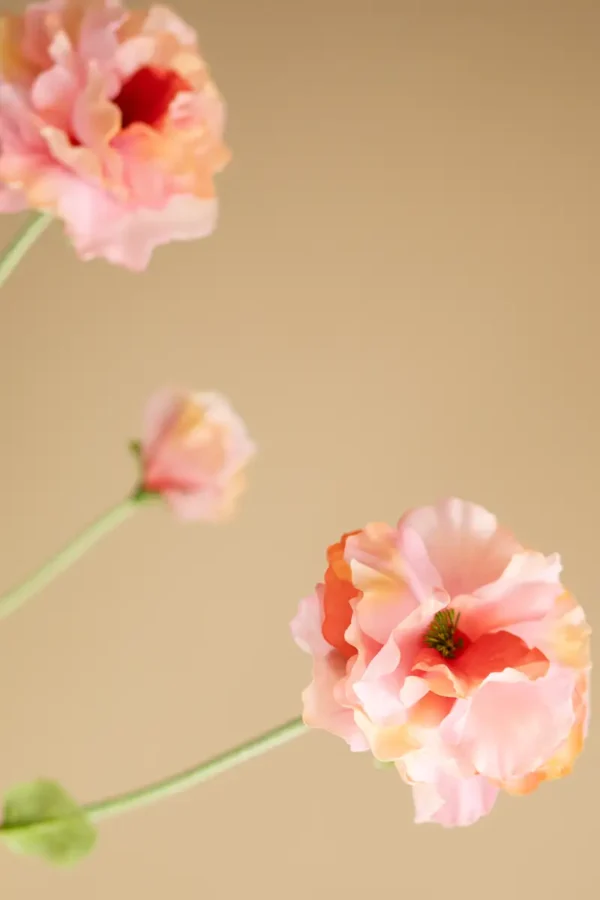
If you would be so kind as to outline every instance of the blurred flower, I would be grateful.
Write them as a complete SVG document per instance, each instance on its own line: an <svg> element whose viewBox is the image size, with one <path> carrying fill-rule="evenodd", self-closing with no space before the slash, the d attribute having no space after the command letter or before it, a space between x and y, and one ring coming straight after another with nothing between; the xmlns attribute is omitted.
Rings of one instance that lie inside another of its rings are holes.
<svg viewBox="0 0 600 900"><path fill-rule="evenodd" d="M453 498L434 507L417 509L405 515L396 528L374 523L329 548L327 574L314 595L302 601L291 630L298 645L313 656L313 682L304 693L304 722L342 736L353 750L370 749L380 762L393 762L402 778L412 786L418 822L436 822L446 826L471 824L490 811L500 788L515 794L529 793L542 782L567 775L582 748L588 724L589 629L582 609L560 583L560 558L526 550L483 508Z"/></svg>
<svg viewBox="0 0 600 900"><path fill-rule="evenodd" d="M140 488L145 493L162 495L180 518L190 520L216 520L228 517L233 511L237 500L245 486L244 470L255 449L247 434L244 423L223 397L213 393L196 394L174 391L164 391L152 397L146 409L142 440L139 447L142 475Z"/></svg>
<svg viewBox="0 0 600 900"><path fill-rule="evenodd" d="M126 11L118 0L48 0L30 5L23 15L0 17L0 211L34 208L61 218L78 254L85 259L102 257L135 270L145 269L156 245L207 236L215 226L218 206L212 177L228 163L229 154L223 143L224 105L197 47L195 31L164 7L156 5L147 11Z"/></svg>

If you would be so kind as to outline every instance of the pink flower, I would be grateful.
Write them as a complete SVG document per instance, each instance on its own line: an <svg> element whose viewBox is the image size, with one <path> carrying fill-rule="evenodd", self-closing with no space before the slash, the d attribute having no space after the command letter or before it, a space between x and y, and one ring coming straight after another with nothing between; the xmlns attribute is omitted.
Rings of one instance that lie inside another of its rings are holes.
<svg viewBox="0 0 600 900"><path fill-rule="evenodd" d="M31 207L61 218L78 254L84 259L102 257L135 270L145 269L156 246L172 241L206 237L215 227L218 206L212 177L228 163L229 154L222 141L224 122L223 102L198 51L195 32L168 9L158 5L145 12L124 10L119 0L48 0L30 5L23 15L0 17L0 211L15 211Z"/></svg>
<svg viewBox="0 0 600 900"><path fill-rule="evenodd" d="M313 656L313 681L303 695L305 722L343 737L354 750L370 749L378 760L393 762L402 778L412 786L417 822L436 822L445 826L469 825L491 810L500 788L514 794L528 793L544 781L566 776L582 749L588 726L589 630L583 611L560 582L560 558L527 550L483 508L453 498L434 507L417 509L406 514L395 528L376 523L346 537L329 549L329 569L314 595L302 601L291 630L298 645Z"/></svg>
<svg viewBox="0 0 600 900"><path fill-rule="evenodd" d="M152 398L147 406L140 450L142 473L140 488L146 493L162 495L180 518L188 520L218 520L230 515L238 498L245 486L244 469L255 450L242 421L223 397L213 393L194 394L178 391L163 391Z"/></svg>

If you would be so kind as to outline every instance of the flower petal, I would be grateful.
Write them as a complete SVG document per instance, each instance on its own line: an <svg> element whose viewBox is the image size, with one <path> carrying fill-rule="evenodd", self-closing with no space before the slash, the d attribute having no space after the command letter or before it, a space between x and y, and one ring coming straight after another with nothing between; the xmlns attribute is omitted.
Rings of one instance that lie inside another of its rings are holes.
<svg viewBox="0 0 600 900"><path fill-rule="evenodd" d="M396 761L408 754L420 751L429 741L434 740L437 730L443 721L449 714L455 701L441 697L429 692L406 712L404 724L376 724L361 710L355 711L355 718L361 729L368 739L370 748L374 756L380 761Z"/></svg>
<svg viewBox="0 0 600 900"><path fill-rule="evenodd" d="M335 689L346 676L346 663L341 655L334 651L325 657L314 658L313 681L302 694L304 706L303 719L308 726L326 730L343 738L349 745L351 750L358 752L369 749L367 740L356 723L352 709L342 706L335 697Z"/></svg>
<svg viewBox="0 0 600 900"><path fill-rule="evenodd" d="M453 602L453 606L460 614L461 628L473 642L486 633L501 630L509 631L521 637L521 625L528 622L541 621L550 614L558 597L565 591L560 582L561 561L557 554L547 557L540 553L524 552L515 555L501 576L494 582L478 590L475 595L457 597Z"/></svg>
<svg viewBox="0 0 600 900"><path fill-rule="evenodd" d="M332 648L322 635L323 611L321 600L317 593L305 598L300 601L298 611L291 624L291 630L294 640L303 651L319 657L327 656L331 652Z"/></svg>
<svg viewBox="0 0 600 900"><path fill-rule="evenodd" d="M345 550L345 557L351 568L353 585L363 594L356 608L357 620L361 630L382 644L386 642L393 628L417 608L418 602L405 576L404 566L397 547L397 534L395 530L381 523L371 523L360 532L348 538Z"/></svg>
<svg viewBox="0 0 600 900"><path fill-rule="evenodd" d="M406 708L401 698L403 686L412 671L423 644L423 636L431 620L437 611L443 607L443 602L433 595L428 601L418 606L394 629L388 640L361 671L360 664L363 657L363 647L359 644L359 655L358 670L361 674L359 678L353 680L353 688L363 707L366 714L378 725L400 724L406 719ZM355 617L360 626L363 598L356 605Z"/></svg>
<svg viewBox="0 0 600 900"><path fill-rule="evenodd" d="M532 679L539 678L547 672L549 663L546 657L539 650L530 648L523 640L508 632L502 631L481 636L478 640L469 644L457 658L444 660L436 650L426 648L421 651L412 670L422 673L431 690L443 696L458 697L468 697L492 672L500 672L506 669L514 669L522 672Z"/></svg>
<svg viewBox="0 0 600 900"><path fill-rule="evenodd" d="M432 565L439 574L444 589L453 597L462 594L470 594L479 588L498 579L515 553L523 549L512 534L499 526L496 517L483 508L472 503L453 498L431 507L425 507L410 511L399 522L399 531L414 531L421 537Z"/></svg>
<svg viewBox="0 0 600 900"><path fill-rule="evenodd" d="M546 675L531 682L524 673L511 669L490 675L469 700L458 700L442 727L443 737L468 754L478 772L497 782L504 782L521 777L543 765L556 751L569 734L575 721L573 697L577 673L560 667L550 667Z"/></svg>
<svg viewBox="0 0 600 900"><path fill-rule="evenodd" d="M471 825L490 812L497 798L499 789L483 776L477 775L466 778L455 777L441 772L434 783L415 783L412 788L415 807L415 820L416 824L429 823L436 823L445 827L466 826Z"/></svg>

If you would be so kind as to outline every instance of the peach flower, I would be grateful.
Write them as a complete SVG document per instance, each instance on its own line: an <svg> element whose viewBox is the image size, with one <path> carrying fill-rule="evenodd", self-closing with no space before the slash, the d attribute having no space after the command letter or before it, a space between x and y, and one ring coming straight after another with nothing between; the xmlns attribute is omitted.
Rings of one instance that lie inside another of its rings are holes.
<svg viewBox="0 0 600 900"><path fill-rule="evenodd" d="M162 5L143 11L127 11L118 0L48 0L30 5L22 15L0 17L0 211L18 211L29 207L61 218L78 254L85 260L98 256L138 271L146 268L155 247L173 240L187 240L207 236L215 226L218 206L212 177L225 166L230 156L222 141L224 122L224 105L198 50L195 31Z"/></svg>
<svg viewBox="0 0 600 900"><path fill-rule="evenodd" d="M412 786L417 822L434 822L447 826L471 824L491 810L500 789L515 794L528 793L544 781L566 776L582 748L588 726L589 630L583 611L560 582L561 559L525 549L484 508L453 498L434 507L415 509L404 516L396 528L374 523L329 548L329 569L314 595L302 601L291 629L297 643L313 657L313 681L303 694L305 723L343 737L354 750L369 749L378 760L394 763L401 777Z"/></svg>
<svg viewBox="0 0 600 900"><path fill-rule="evenodd" d="M227 517L234 509L235 503L245 486L244 469L256 449L247 434L244 423L223 397L214 393L192 394L188 392L165 390L152 397L146 409L142 440L139 447L142 472L140 488L145 494L161 494L180 518L188 520L217 520Z"/></svg>

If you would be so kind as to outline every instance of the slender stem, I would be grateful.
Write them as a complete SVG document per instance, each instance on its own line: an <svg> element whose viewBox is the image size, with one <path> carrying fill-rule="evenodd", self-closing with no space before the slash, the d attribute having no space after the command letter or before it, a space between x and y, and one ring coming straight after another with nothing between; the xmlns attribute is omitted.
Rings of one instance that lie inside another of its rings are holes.
<svg viewBox="0 0 600 900"><path fill-rule="evenodd" d="M86 806L85 810L94 821L117 815L157 801L163 798L183 792L217 775L265 753L299 736L308 731L300 716L264 733L258 737L205 761L194 767L160 781L118 796Z"/></svg>
<svg viewBox="0 0 600 900"><path fill-rule="evenodd" d="M43 213L32 213L23 227L4 251L0 255L0 287L4 284L32 245L48 226L53 219L50 215Z"/></svg>
<svg viewBox="0 0 600 900"><path fill-rule="evenodd" d="M139 496L129 497L112 508L88 526L66 546L24 581L0 596L0 620L17 610L61 573L66 570L100 539L133 514L140 502Z"/></svg>

